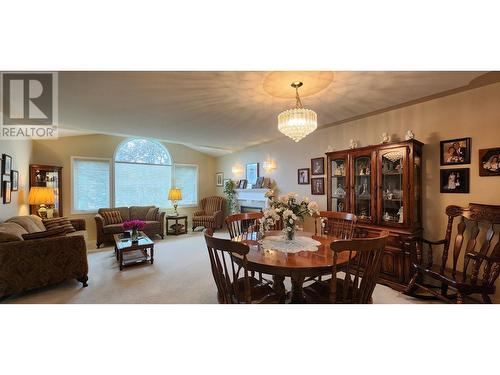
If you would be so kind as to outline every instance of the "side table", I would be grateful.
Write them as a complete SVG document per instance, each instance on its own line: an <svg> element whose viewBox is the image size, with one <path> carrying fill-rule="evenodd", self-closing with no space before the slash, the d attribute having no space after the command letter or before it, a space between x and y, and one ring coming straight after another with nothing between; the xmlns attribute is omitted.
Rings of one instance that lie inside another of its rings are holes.
<svg viewBox="0 0 500 375"><path fill-rule="evenodd" d="M187 234L187 215L182 216L168 215L170 216L166 216L166 231L167 235L172 235ZM173 228L170 227L169 221L174 221ZM184 221L184 224L180 224L179 221Z"/></svg>

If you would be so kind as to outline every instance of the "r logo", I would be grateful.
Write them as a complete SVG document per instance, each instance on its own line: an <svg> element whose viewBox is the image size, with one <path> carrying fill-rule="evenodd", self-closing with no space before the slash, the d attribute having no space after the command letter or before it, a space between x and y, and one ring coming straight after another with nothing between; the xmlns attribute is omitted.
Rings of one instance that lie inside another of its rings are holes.
<svg viewBox="0 0 500 375"><path fill-rule="evenodd" d="M53 73L4 73L2 76L2 90L3 120L2 125L55 125L53 119L53 113L54 109L53 102Z"/></svg>

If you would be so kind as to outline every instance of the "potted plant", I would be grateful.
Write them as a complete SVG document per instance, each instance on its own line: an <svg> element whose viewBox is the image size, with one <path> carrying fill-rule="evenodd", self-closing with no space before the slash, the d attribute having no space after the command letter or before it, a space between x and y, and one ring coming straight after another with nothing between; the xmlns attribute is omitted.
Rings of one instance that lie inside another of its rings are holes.
<svg viewBox="0 0 500 375"><path fill-rule="evenodd" d="M235 213L237 204L236 206L235 193L235 184L233 180L230 179L225 182L223 192L227 198L228 208L231 214Z"/></svg>

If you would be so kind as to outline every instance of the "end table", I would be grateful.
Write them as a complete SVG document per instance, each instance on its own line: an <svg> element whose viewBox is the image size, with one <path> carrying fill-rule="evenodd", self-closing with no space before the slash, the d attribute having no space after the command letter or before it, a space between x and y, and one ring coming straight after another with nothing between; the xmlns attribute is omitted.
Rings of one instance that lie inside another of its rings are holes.
<svg viewBox="0 0 500 375"><path fill-rule="evenodd" d="M166 216L166 223L167 229L166 231L167 235L172 235L187 234L187 215L182 216L180 216L170 215ZM174 221L173 228L174 229L170 228L169 221ZM184 221L184 224L179 224L180 220Z"/></svg>

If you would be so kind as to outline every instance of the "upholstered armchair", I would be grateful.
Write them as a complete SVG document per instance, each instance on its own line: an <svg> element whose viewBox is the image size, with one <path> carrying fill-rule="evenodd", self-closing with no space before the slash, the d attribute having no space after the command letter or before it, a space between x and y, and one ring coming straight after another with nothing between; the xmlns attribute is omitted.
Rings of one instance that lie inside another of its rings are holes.
<svg viewBox="0 0 500 375"><path fill-rule="evenodd" d="M200 203L201 210L195 211L193 214L192 224L193 230L198 226L202 226L206 228L218 229L222 228L223 224L225 205L225 200L223 197L215 196L203 198Z"/></svg>

